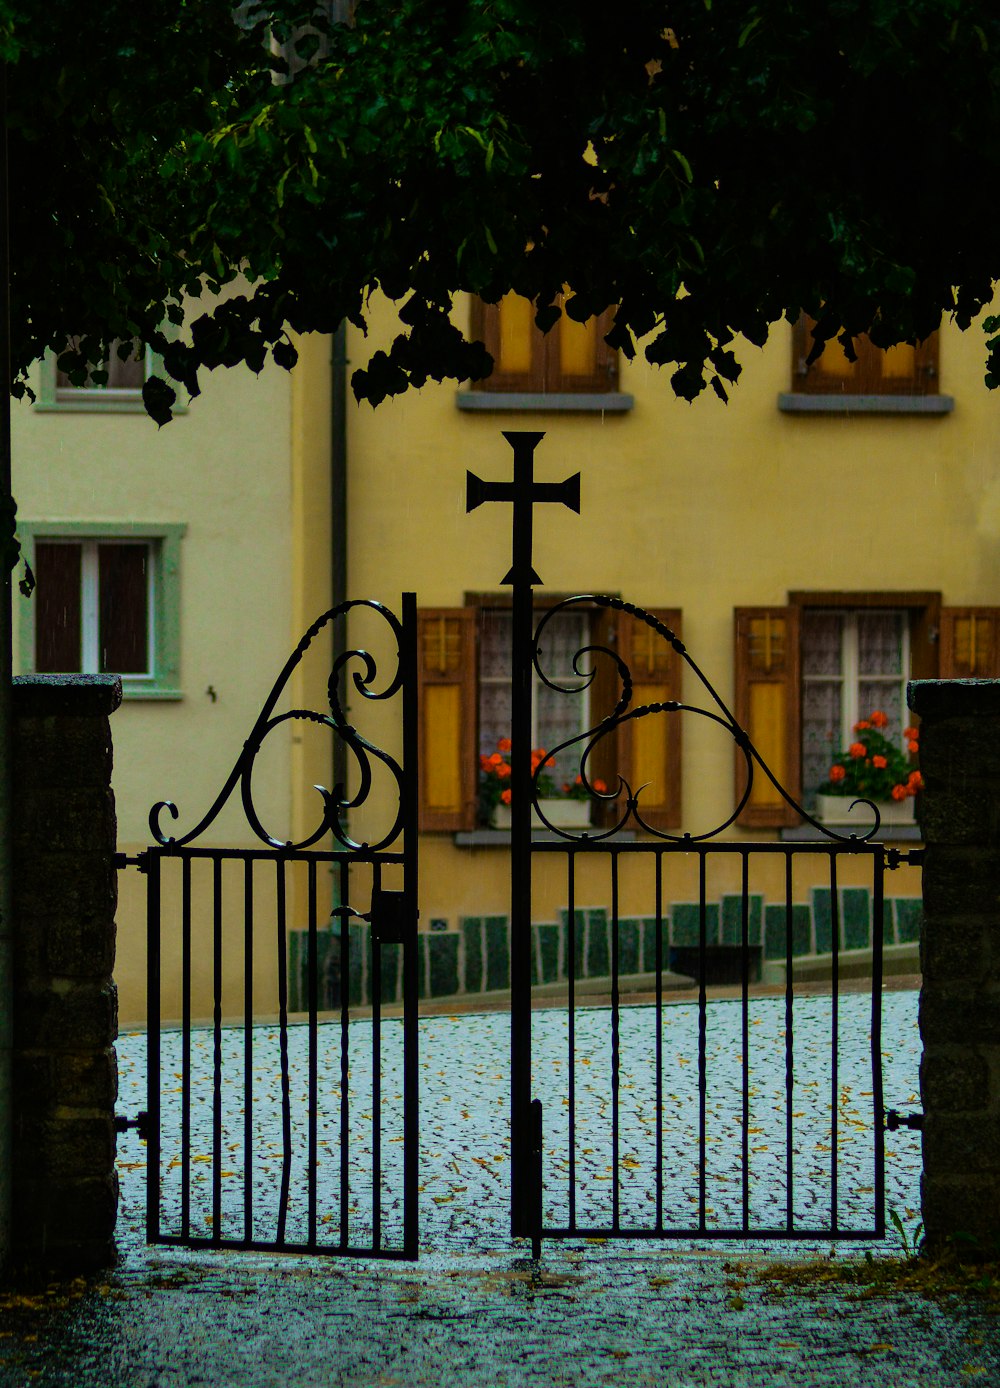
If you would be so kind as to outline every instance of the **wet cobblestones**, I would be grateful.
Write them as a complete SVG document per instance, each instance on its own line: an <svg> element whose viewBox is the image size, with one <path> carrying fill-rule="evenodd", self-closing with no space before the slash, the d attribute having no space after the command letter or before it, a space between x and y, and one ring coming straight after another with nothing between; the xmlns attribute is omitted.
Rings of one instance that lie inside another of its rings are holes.
<svg viewBox="0 0 1000 1388"><path fill-rule="evenodd" d="M506 1016L427 1019L422 1025L423 1137L422 1256L418 1265L148 1248L142 1240L143 1150L132 1135L122 1141L123 1210L120 1266L102 1283L49 1310L7 1307L0 1328L0 1384L177 1388L196 1384L224 1388L375 1388L454 1384L469 1388L596 1388L602 1384L657 1388L921 1385L950 1388L967 1383L1000 1384L1000 1337L994 1320L972 1306L939 1307L911 1294L865 1300L826 1286L809 1293L759 1285L736 1263L830 1252L827 1243L813 1247L569 1242L547 1242L539 1271L506 1232L505 1080ZM886 996L886 1102L906 1105L916 1079L915 994ZM888 1161L889 1200L911 1228L916 1210L920 1138L904 1132L893 1136ZM133 1101L127 1086L141 1078L141 1041L123 1037L123 1109ZM880 1257L895 1246L889 1240L873 1248ZM861 1256L843 1243L835 1256ZM539 1033L541 1063L545 1063L544 1022Z"/></svg>

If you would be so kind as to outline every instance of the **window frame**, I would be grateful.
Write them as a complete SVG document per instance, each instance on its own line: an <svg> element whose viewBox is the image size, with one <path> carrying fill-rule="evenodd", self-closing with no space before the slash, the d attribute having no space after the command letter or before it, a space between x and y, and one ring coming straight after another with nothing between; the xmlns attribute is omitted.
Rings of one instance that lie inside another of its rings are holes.
<svg viewBox="0 0 1000 1388"><path fill-rule="evenodd" d="M802 725L802 660L800 620L803 609L846 610L877 609L903 611L909 613L910 678L937 678L940 664L939 646L942 612L942 594L938 591L879 591L869 592L797 590L788 592L786 605L734 608L734 710L737 719L770 765L772 758L753 725L751 686L762 681L780 685L784 691L785 715L781 753L789 770L781 782L785 790L799 805L804 803ZM747 657L746 621L761 616L788 620L793 656L761 677ZM795 828L803 822L787 803L764 804L749 802L736 821L741 828ZM736 754L736 795L741 798L745 782L745 762L738 748Z"/></svg>
<svg viewBox="0 0 1000 1388"><path fill-rule="evenodd" d="M176 700L183 697L180 681L180 561L181 541L188 529L185 523L98 522L18 520L18 534L26 562L34 568L36 544L40 541L89 542L146 542L150 545L149 642L152 664L146 675L122 676L123 696L126 700ZM22 672L29 673L35 670L35 600L21 595L18 600L19 632L18 648Z"/></svg>
<svg viewBox="0 0 1000 1388"><path fill-rule="evenodd" d="M418 609L418 682L420 689L420 758L419 819L421 832L484 833L477 825L479 760L479 615L486 610L511 608L510 592L467 592L462 607ZM680 824L682 805L682 731L680 718L670 720L669 728L659 719L644 720L641 729L628 720L616 729L615 737L600 739L590 763L592 774L612 785L620 772L631 784L658 785L661 798L640 803L652 828L676 829ZM635 704L681 699L682 659L674 648L662 642L648 657L645 672L636 665ZM593 644L616 650L626 662L639 657L627 612L593 605L585 609L591 615ZM618 695L617 676L607 660L599 661L592 689L597 708L611 710ZM679 608L651 608L651 613L681 637L683 614ZM539 614L575 594L538 593L533 605ZM594 817L597 824L614 823L613 809L598 804ZM438 646L433 623L453 623L447 642L441 626ZM433 800L429 789L432 774L436 782Z"/></svg>
<svg viewBox="0 0 1000 1388"><path fill-rule="evenodd" d="M57 353L48 349L40 362L36 397L32 407L38 413L146 414L141 388L95 387L59 387L57 383ZM145 356L145 380L149 380L162 366L162 358L147 345ZM176 415L187 413L188 399L182 386L175 380L172 384L177 396L172 412Z"/></svg>
<svg viewBox="0 0 1000 1388"><path fill-rule="evenodd" d="M626 413L634 407L634 397L619 390L619 353L603 340L612 325L616 310L610 309L598 316L592 370L589 375L562 375L559 364L562 316L547 334L543 334L531 323L531 368L524 373L500 370L500 306L470 296L470 335L484 343L497 364L488 379L469 383L471 388L458 392L456 403L460 409L475 411L521 411ZM562 306L561 294L556 302Z"/></svg>
<svg viewBox="0 0 1000 1388"><path fill-rule="evenodd" d="M854 339L857 360L848 374L842 375L820 369L819 359L808 367L806 362L814 343L812 331L816 321L802 314L792 328L792 393L811 395L835 395L924 397L938 394L939 376L939 333L935 332L922 342L915 344L913 370L911 374L896 377L883 375L886 352L873 346L866 334ZM830 339L835 346L837 339Z"/></svg>

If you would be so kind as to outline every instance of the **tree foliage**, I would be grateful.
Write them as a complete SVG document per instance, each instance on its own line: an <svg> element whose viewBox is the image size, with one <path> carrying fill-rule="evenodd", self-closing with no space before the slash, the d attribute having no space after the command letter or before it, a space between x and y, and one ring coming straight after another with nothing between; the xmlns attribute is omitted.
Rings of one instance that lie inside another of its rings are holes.
<svg viewBox="0 0 1000 1388"><path fill-rule="evenodd" d="M353 27L316 21L314 0L280 0L235 25L230 7L192 0L87 7L51 0L8 16L15 390L41 352L53 348L74 371L101 360L111 340L140 337L163 356L167 375L196 395L203 369L296 359L289 332L330 331L345 318L363 328L370 296L380 290L397 304L399 334L352 377L356 396L374 403L430 379L486 377L490 356L455 324L454 296L463 290L493 302L512 290L533 300L541 328L558 318L554 297L569 285L565 311L579 320L617 305L611 345L671 368L672 389L689 400L710 384L721 396L739 374L733 339L763 344L773 323L807 312L818 320L817 342L868 333L877 346L925 338L947 313L965 328L990 301L1000 265L992 202L1000 158L1000 13L983 0L756 0L636 0L615 10L576 0L361 0ZM156 418L168 418L172 392L166 381L151 387L146 403ZM987 344L987 385L1000 384L1000 336ZM67 333L81 334L78 353L65 354Z"/></svg>

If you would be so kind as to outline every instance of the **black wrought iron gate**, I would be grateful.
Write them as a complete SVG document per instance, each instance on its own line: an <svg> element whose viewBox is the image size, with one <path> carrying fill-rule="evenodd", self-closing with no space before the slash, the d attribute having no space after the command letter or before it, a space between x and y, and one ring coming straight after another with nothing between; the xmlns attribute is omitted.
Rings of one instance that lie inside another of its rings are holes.
<svg viewBox="0 0 1000 1388"><path fill-rule="evenodd" d="M840 889L846 875L868 880L876 925L881 921L885 872L906 857L877 843L878 810L863 834L835 834L795 807L822 835L808 844L722 839L749 799L756 774L794 804L674 633L655 615L615 598L591 594L557 603L535 625L531 514L539 502L579 508L579 474L559 484L535 482L532 464L540 433L512 432L514 480L495 484L468 474L467 509L498 500L513 505L511 680L511 1230L539 1252L542 1238L879 1238L885 1234L881 1015L882 935L873 928L871 991L845 1000L840 989ZM177 809L163 801L149 815L155 846L133 860L148 877L148 1236L152 1242L398 1258L418 1256L417 887L417 707L415 598L406 594L399 617L375 602L345 603L314 622L285 666L214 805L189 833L171 838L160 822ZM602 660L616 673L616 692L603 718L532 765L532 680L560 694L576 689L545 674L546 626L558 613L582 605L589 611L614 610L681 657L707 697L705 708L670 700L635 706L633 675L620 652L591 643L578 652L573 668L586 685ZM731 738L745 762L745 792L725 822L704 834L673 834L644 818L641 787L592 774L604 740L638 720L687 715L708 719ZM320 824L298 843L271 837L254 803L253 766L268 733L291 719L328 727L353 759L354 779L324 791ZM532 862L538 856L559 862L565 883L568 999L561 1060L566 1083L545 1112L538 1097L532 1043ZM395 642L394 666L384 680L368 652L337 645L327 711L274 712L296 665L321 629L363 607L379 615ZM817 1023L815 1002L796 995L792 964L797 874L808 857L830 896L831 991ZM610 1008L584 1016L575 992L579 878L584 862L607 877ZM651 1007L621 1007L622 890L642 876L654 945ZM731 1001L707 1007L711 890L718 869L739 907L728 928L738 964ZM601 816L583 832L550 825L539 802L540 777L565 753ZM753 886L768 876L773 926L783 933L786 969L783 995L763 1010L751 989L762 939ZM398 706L401 755L380 750L348 721L342 685L349 678L354 698ZM262 846L249 849L198 846L238 787L247 822ZM671 959L662 926L682 878L697 922L686 960ZM687 1026L669 1031L665 995L671 963L694 977ZM345 815L395 799L392 822L356 841ZM296 1018L291 1017L288 939L293 928L305 942ZM780 1054L780 1082L762 1090L755 1080L764 1037ZM845 1188L840 1165L845 1134L868 1145L861 1186L856 1162ZM351 979L358 967L371 979L370 1016L351 1006ZM402 1009L386 1007L382 987L389 976L402 980ZM819 1044L821 1063L804 1073L801 1055ZM533 814L553 832L533 837Z"/></svg>
<svg viewBox="0 0 1000 1388"><path fill-rule="evenodd" d="M417 1058L416 614L414 596L404 594L400 617L375 602L350 602L329 611L310 627L285 666L215 804L190 832L172 839L161 826L162 815L179 816L168 801L154 806L149 820L156 845L134 860L148 878L148 1000L147 1237L154 1243L412 1259L417 1256L418 1065ZM271 837L255 804L251 776L266 736L283 723L302 720L323 725L344 744L353 767L348 783L322 791L323 813L315 830L296 844ZM293 671L320 631L361 609L377 613L395 642L394 665L384 677L371 653L340 644L329 685L329 711L274 711ZM343 687L348 680L356 717L361 700L378 700L398 708L399 756L378 748L347 720ZM198 846L238 786L246 819L262 846L251 849ZM380 827L364 841L352 840L344 821L380 791L382 802L396 801ZM297 1020L290 1019L289 934L294 924L305 946ZM370 979L371 1009L351 1007L351 981L361 967ZM383 1006L383 981L401 979L402 1008Z"/></svg>

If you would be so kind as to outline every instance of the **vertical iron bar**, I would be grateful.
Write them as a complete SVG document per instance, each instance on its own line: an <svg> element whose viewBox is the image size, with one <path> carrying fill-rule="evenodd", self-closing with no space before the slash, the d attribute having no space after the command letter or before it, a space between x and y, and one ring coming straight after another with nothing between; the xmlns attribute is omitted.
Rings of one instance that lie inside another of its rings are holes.
<svg viewBox="0 0 1000 1388"><path fill-rule="evenodd" d="M182 1240L190 1239L191 1129L191 976L192 972L191 907L191 859L184 855L182 862L182 1059L181 1140L181 1222Z"/></svg>
<svg viewBox="0 0 1000 1388"><path fill-rule="evenodd" d="M418 737L417 622L415 593L403 593L401 609L403 636L400 654L402 679L404 779L403 783L404 887L408 900L406 940L403 945L404 1147L404 1254L410 1258L417 1258L419 1249L419 1048L417 966L418 880Z"/></svg>
<svg viewBox="0 0 1000 1388"><path fill-rule="evenodd" d="M253 1090L254 968L253 913L253 857L247 856L244 860L244 1117L243 1145L244 1151L244 1240L250 1243L253 1238Z"/></svg>
<svg viewBox="0 0 1000 1388"><path fill-rule="evenodd" d="M875 1238L885 1237L885 1147L883 1112L883 1085L881 1041L883 974L884 849L878 844L873 861L873 908L872 941L873 951L871 1021L870 1027L873 1089L873 1117L875 1148Z"/></svg>
<svg viewBox="0 0 1000 1388"><path fill-rule="evenodd" d="M707 999L706 976L707 926L706 917L706 862L705 849L699 846L699 1043L698 1069L699 1085L699 1230L704 1232L706 1228L707 1182L706 1168L707 1150Z"/></svg>
<svg viewBox="0 0 1000 1388"><path fill-rule="evenodd" d="M662 929L662 912L663 902L662 881L663 853L658 851L655 855L655 923L656 929L655 952L656 986L656 1009L655 1073L656 1171L655 1193L656 1209L656 1230L663 1231L663 1059L662 1032L663 1028Z"/></svg>
<svg viewBox="0 0 1000 1388"><path fill-rule="evenodd" d="M292 1155L290 1085L288 1050L287 945L285 871L286 859L280 856L275 859L276 882L279 1026L279 1039L282 1107L282 1136L283 1150L276 1241L279 1246L284 1243L289 1194Z"/></svg>
<svg viewBox="0 0 1000 1388"><path fill-rule="evenodd" d="M309 858L307 869L308 953L308 1136L307 1140L308 1150L307 1160L308 1240L310 1247L316 1247L317 1225L318 1142L317 1137L318 1103L318 965L317 916L317 875L315 858Z"/></svg>
<svg viewBox="0 0 1000 1388"><path fill-rule="evenodd" d="M215 1243L221 1239L222 1131L222 1043L221 1039L222 997L222 859L216 855L212 860L213 884L213 1080L212 1179L212 1238Z"/></svg>
<svg viewBox="0 0 1000 1388"><path fill-rule="evenodd" d="M372 1059L372 1193L373 1247L377 1252L381 1245L381 1209L382 1203L381 1180L381 943L372 929L371 938ZM377 860L373 865L373 897L381 888L382 880L381 863Z"/></svg>
<svg viewBox="0 0 1000 1388"><path fill-rule="evenodd" d="M785 857L785 923L786 935L785 1034L785 1092L786 1114L786 1227L790 1233L794 1226L794 1148L793 1144L794 1126L793 1118L794 1096L794 990L793 967L793 859L791 851L787 851Z"/></svg>
<svg viewBox="0 0 1000 1388"><path fill-rule="evenodd" d="M341 1002L340 1047L340 1248L347 1248L349 1243L349 1193L350 1183L349 1160L349 1127L350 1105L349 1089L350 1071L350 937L349 918L345 915L341 920L340 947L340 998Z"/></svg>
<svg viewBox="0 0 1000 1388"><path fill-rule="evenodd" d="M515 507L512 619L511 816L511 929L510 952L511 986L511 1230L513 1237L530 1237L532 1220L531 1099L531 987L530 964L531 924L531 740L533 617L532 610L530 528L518 534L518 511ZM527 555L517 553L527 539Z"/></svg>
<svg viewBox="0 0 1000 1388"><path fill-rule="evenodd" d="M160 968L161 932L160 856L155 850L146 850L147 892L147 1109L148 1115L146 1213L148 1243L158 1242L160 1237L160 1156L161 1140L160 1049L161 1025Z"/></svg>
<svg viewBox="0 0 1000 1388"><path fill-rule="evenodd" d="M571 850L567 855L568 880L567 887L568 916L567 937L568 1025L568 1058L569 1142L569 1229L576 1229L576 1152L575 1013L576 925L575 890L575 869L576 855Z"/></svg>
<svg viewBox="0 0 1000 1388"><path fill-rule="evenodd" d="M611 869L611 1077L612 1099L612 1228L617 1232L620 1227L620 1116L619 1112L620 1058L620 1035L618 958L619 942L619 855L612 849L610 865Z"/></svg>
<svg viewBox="0 0 1000 1388"><path fill-rule="evenodd" d="M749 1015L749 855L744 849L741 854L741 979L742 1051L742 1202L744 1231L749 1228L750 1146L749 1138L750 1116L749 1092L750 1080L749 1048L750 1042Z"/></svg>
<svg viewBox="0 0 1000 1388"><path fill-rule="evenodd" d="M0 1111L4 1120L0 1124L0 1262L6 1262L12 1251L13 1192L12 1188L13 1018L13 991L15 932L12 883L16 785L13 777L14 747L12 688L13 648L13 573L6 563L0 563ZM0 508L10 507L11 525L14 520L10 418L10 295L7 115L7 65L4 59L0 63L0 285L0 378L4 383L0 399Z"/></svg>
<svg viewBox="0 0 1000 1388"><path fill-rule="evenodd" d="M541 1246L544 1217L543 1166L543 1114L541 1101L536 1099L531 1102L533 1173L534 1183L532 1210L532 1258L537 1262L541 1256Z"/></svg>
<svg viewBox="0 0 1000 1388"><path fill-rule="evenodd" d="M837 1229L839 1216L838 1201L838 1180L839 1170L838 1135L839 1067L839 974L840 918L838 894L837 859L836 850L830 851L831 907L831 1111L831 1233Z"/></svg>

